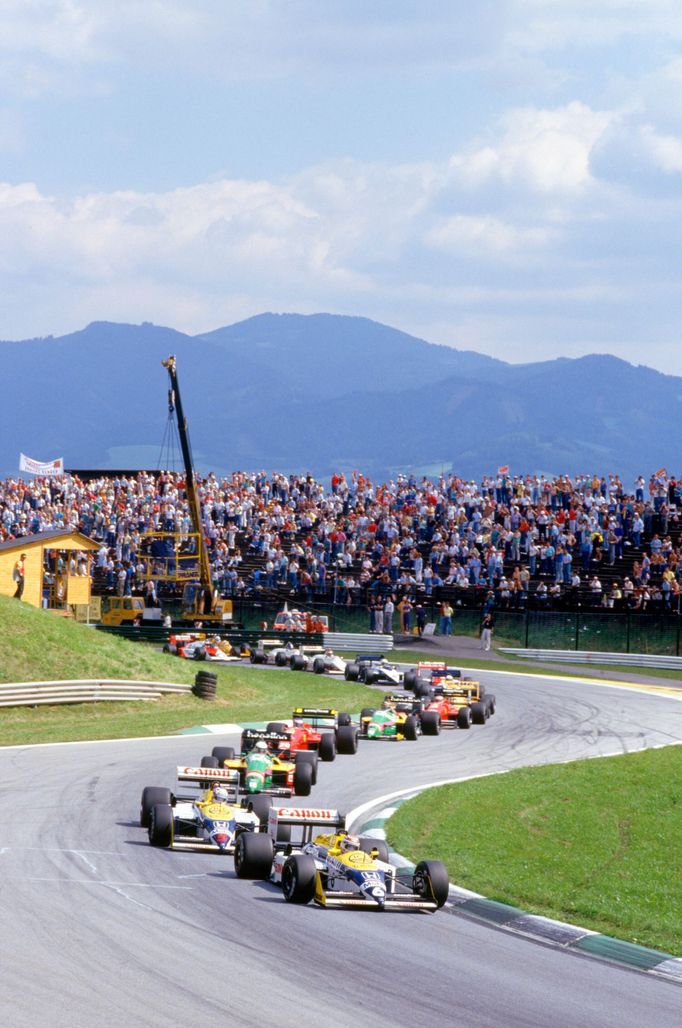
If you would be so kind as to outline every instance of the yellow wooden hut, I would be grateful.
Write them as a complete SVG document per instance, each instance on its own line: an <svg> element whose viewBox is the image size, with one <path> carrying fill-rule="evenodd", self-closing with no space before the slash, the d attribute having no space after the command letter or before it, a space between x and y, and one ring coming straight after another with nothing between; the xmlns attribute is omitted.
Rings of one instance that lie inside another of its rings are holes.
<svg viewBox="0 0 682 1028"><path fill-rule="evenodd" d="M100 545L78 531L54 530L7 541L0 544L0 595L14 596L17 586L13 573L17 562L24 556L24 587L22 600L36 607L65 610L78 605L89 605L91 601L91 554L99 549Z"/></svg>

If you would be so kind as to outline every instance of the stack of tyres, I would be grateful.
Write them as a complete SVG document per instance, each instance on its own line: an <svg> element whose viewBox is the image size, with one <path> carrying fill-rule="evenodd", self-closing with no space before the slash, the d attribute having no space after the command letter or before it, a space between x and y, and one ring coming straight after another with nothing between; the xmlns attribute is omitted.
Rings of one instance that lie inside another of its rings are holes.
<svg viewBox="0 0 682 1028"><path fill-rule="evenodd" d="M217 673L206 671L199 671L195 677L195 683L192 689L193 694L205 700L215 700L216 696L217 682Z"/></svg>

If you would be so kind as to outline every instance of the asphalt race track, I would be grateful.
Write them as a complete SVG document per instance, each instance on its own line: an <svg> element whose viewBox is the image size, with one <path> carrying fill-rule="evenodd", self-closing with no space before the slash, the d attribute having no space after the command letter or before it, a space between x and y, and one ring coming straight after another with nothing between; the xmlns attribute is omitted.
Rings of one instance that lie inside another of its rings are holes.
<svg viewBox="0 0 682 1028"><path fill-rule="evenodd" d="M275 887L236 880L231 857L153 850L137 822L143 785L173 785L175 764L197 762L221 737L187 736L179 738L0 750L2 833L0 840L1 943L0 1020L6 1026L236 1025L435 1025L558 1028L597 1026L676 1028L682 1023L682 988L660 978L515 936L448 910L434 914L327 910L286 904ZM484 674L481 679L497 694L498 712L487 725L408 743L365 743L358 754L322 766L311 803L349 809L376 796L421 783L527 765L629 751L682 740L682 702L629 690Z"/></svg>

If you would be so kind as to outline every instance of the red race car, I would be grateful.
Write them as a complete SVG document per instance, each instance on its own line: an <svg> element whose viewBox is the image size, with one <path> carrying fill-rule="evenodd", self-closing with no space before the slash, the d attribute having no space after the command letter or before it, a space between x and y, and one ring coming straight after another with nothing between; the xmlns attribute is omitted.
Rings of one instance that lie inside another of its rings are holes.
<svg viewBox="0 0 682 1028"><path fill-rule="evenodd" d="M484 724L495 711L495 697L485 692L477 681L464 679L442 678L432 695L424 698L424 712L437 712L442 727L469 729L472 724Z"/></svg>
<svg viewBox="0 0 682 1028"><path fill-rule="evenodd" d="M272 722L267 725L267 731L282 733L288 736L288 741L279 743L278 754L282 758L295 753L311 752L311 763L317 764L318 756L323 762L333 761L337 754L354 754L357 750L357 728L351 724L351 719L349 714L326 708L306 708L300 707L293 710L291 726L281 722Z"/></svg>

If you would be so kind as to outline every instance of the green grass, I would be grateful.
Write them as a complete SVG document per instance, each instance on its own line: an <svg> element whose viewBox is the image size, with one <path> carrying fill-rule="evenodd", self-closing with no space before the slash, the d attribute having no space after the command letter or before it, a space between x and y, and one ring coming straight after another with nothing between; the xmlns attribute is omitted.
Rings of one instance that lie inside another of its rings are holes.
<svg viewBox="0 0 682 1028"><path fill-rule="evenodd" d="M158 701L98 703L31 708L23 707L0 708L0 745L164 735L198 724L236 722L289 717L294 705L331 706L354 712L376 700L376 692L333 678L246 667L210 665L218 674L217 700L208 703L191 695L167 695ZM192 683L198 669L207 667L159 652L155 647L116 638L0 596L0 640L3 644L0 665L0 682L106 678Z"/></svg>
<svg viewBox="0 0 682 1028"><path fill-rule="evenodd" d="M444 861L452 881L492 899L520 907L530 912L577 924L682 957L682 876L679 872L679 846L682 835L682 800L679 789L682 772L682 745L663 749L519 771L430 790L403 804L388 824L388 840L394 848L415 861L427 857Z"/></svg>

